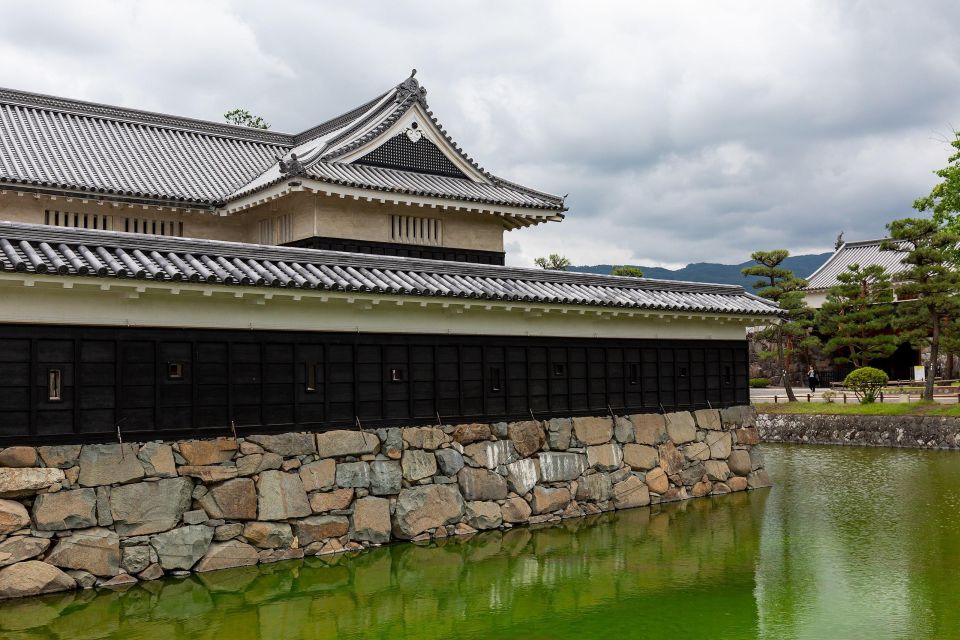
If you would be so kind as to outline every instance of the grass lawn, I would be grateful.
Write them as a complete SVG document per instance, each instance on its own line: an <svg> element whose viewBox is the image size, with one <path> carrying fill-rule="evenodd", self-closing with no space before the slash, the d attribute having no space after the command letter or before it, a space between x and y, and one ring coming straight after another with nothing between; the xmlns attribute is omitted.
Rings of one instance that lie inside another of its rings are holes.
<svg viewBox="0 0 960 640"><path fill-rule="evenodd" d="M805 402L787 403L756 403L755 407L758 413L779 414L845 415L904 415L949 416L960 417L960 405L953 404L947 405L935 403L916 402L908 403L876 403L865 405L858 404L854 402L849 404L835 403L809 403Z"/></svg>

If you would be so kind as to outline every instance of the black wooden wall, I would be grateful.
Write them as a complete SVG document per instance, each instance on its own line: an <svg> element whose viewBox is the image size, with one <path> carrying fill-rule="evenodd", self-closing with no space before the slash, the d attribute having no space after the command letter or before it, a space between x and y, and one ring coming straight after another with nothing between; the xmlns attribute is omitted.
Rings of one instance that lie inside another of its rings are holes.
<svg viewBox="0 0 960 640"><path fill-rule="evenodd" d="M605 414L611 409L618 414L722 406L748 402L746 342L495 337L483 336L360 334L0 325L0 444L115 441L118 423L126 440L229 434L232 420L239 433L346 427L412 424L436 424L438 414L444 423L518 418Z"/></svg>

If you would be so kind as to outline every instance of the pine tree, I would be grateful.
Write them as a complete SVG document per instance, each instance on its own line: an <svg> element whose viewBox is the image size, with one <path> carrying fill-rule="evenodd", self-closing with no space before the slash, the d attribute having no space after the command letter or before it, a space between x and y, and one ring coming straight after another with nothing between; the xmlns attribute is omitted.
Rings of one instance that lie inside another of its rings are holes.
<svg viewBox="0 0 960 640"><path fill-rule="evenodd" d="M760 296L778 303L781 309L785 314L777 324L766 328L754 335L759 339L772 340L776 346L776 352L771 354L761 354L762 357L776 357L789 401L797 401L790 380L791 361L794 354L813 345L817 340L809 335L809 330L812 325L813 312L806 303L803 289L808 285L804 279L795 276L792 271L781 266L790 253L785 250L758 251L751 254L751 258L759 264L742 269L742 275L759 277L753 286Z"/></svg>
<svg viewBox="0 0 960 640"><path fill-rule="evenodd" d="M642 270L636 267L628 266L614 266L610 275L642 278L643 274Z"/></svg>
<svg viewBox="0 0 960 640"><path fill-rule="evenodd" d="M272 126L260 116L251 114L247 109L237 108L224 113L224 119L229 123L234 125L266 130Z"/></svg>
<svg viewBox="0 0 960 640"><path fill-rule="evenodd" d="M566 271L570 265L570 261L566 257L559 254L550 254L547 258L539 257L534 260L535 265L543 269L550 270Z"/></svg>
<svg viewBox="0 0 960 640"><path fill-rule="evenodd" d="M943 329L948 320L960 313L960 273L954 260L960 235L946 229L931 219L904 218L889 223L890 239L881 244L881 249L900 252L905 269L894 276L895 290L900 301L895 327L915 345L928 345L930 350L930 371L927 376L924 393L924 400L932 401L935 373L940 351Z"/></svg>
<svg viewBox="0 0 960 640"><path fill-rule="evenodd" d="M899 339L890 332L894 316L893 293L890 277L880 265L862 267L858 264L850 264L846 270L837 275L838 284L830 288L825 302L817 314L817 323L820 334L829 337L823 348L826 353L836 354L833 361L839 364L852 364L858 368L866 366L871 362L891 355L896 351Z"/></svg>

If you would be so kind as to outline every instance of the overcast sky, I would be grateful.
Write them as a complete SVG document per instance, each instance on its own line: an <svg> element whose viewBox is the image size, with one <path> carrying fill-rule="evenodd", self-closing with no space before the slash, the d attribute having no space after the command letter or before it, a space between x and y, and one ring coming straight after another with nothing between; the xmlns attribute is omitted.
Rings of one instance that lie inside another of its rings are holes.
<svg viewBox="0 0 960 640"><path fill-rule="evenodd" d="M417 68L432 109L452 135L485 168L505 178L568 197L567 220L505 235L510 263L530 264L535 256L558 250L577 264L620 263L677 266L696 261L741 262L755 249L785 247L796 253L827 251L841 229L849 240L881 236L886 220L910 214L912 201L929 190L949 154L945 139L960 122L960 1L943 1L664 2L368 1L191 2L162 1L0 2L0 86L216 120L229 108L243 105L286 133L305 129L383 92Z"/></svg>

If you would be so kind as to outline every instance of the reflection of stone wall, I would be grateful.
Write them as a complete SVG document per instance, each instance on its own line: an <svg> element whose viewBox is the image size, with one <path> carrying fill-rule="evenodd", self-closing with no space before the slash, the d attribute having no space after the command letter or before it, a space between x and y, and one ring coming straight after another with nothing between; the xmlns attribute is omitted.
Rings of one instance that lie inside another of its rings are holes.
<svg viewBox="0 0 960 640"><path fill-rule="evenodd" d="M0 454L0 598L103 585L113 586L193 571L199 572L353 550L397 540L418 540L470 534L480 530L550 522L613 510L744 490L770 484L760 460L749 452L758 439L751 407L624 417L595 417L489 424L302 433L166 443L9 447Z"/></svg>
<svg viewBox="0 0 960 640"><path fill-rule="evenodd" d="M757 426L762 441L819 444L841 444L936 449L960 449L960 419L947 417L826 415L792 415L762 414L757 417Z"/></svg>

